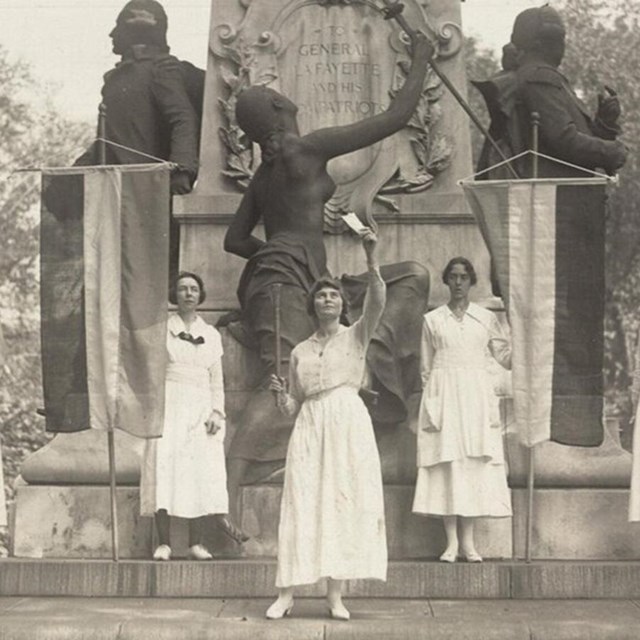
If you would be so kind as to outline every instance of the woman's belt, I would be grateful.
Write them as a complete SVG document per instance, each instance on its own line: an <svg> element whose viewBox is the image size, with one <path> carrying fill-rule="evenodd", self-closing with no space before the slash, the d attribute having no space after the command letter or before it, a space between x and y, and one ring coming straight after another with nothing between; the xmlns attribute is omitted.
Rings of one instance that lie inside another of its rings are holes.
<svg viewBox="0 0 640 640"><path fill-rule="evenodd" d="M486 353L462 348L450 348L444 350L436 351L432 366L433 369L485 369L488 363Z"/></svg>
<svg viewBox="0 0 640 640"><path fill-rule="evenodd" d="M323 398L339 390L352 392L357 394L360 388L350 385L342 384L331 388L318 391L305 396L305 400L311 400L315 401Z"/></svg>
<svg viewBox="0 0 640 640"><path fill-rule="evenodd" d="M190 365L182 363L168 363L166 373L166 381L176 382L204 388L209 388L210 382L210 376L209 371L206 367Z"/></svg>

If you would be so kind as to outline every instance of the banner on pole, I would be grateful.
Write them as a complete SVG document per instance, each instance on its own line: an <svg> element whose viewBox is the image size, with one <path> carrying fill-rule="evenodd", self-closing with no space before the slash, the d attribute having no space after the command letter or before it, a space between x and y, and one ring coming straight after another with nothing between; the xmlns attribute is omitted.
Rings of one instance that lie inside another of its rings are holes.
<svg viewBox="0 0 640 640"><path fill-rule="evenodd" d="M462 186L490 252L502 297L508 312L513 341L512 372L515 423L523 443L529 447L547 440L574 446L598 446L603 440L602 412L603 404L605 178L560 179L463 181Z"/></svg>
<svg viewBox="0 0 640 640"><path fill-rule="evenodd" d="M162 434L166 345L169 209L169 169L161 164L52 169L43 171L41 218L41 318L43 381L47 431L70 432L93 428L99 429L118 428L140 437L156 437Z"/></svg>

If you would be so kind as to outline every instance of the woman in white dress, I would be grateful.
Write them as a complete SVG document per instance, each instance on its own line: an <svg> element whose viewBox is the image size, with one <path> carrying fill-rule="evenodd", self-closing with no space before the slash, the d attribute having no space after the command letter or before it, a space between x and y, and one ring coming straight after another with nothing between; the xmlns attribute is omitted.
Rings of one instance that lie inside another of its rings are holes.
<svg viewBox="0 0 640 640"><path fill-rule="evenodd" d="M221 337L216 329L202 320L195 310L205 297L203 282L195 273L181 272L171 286L169 300L178 306L177 313L170 314L167 326L167 363L163 437L148 440L145 448L141 478L141 512L143 516L155 516L159 545L153 553L154 560L169 560L171 556L170 535L170 515L189 519L189 557L199 560L211 559L212 555L201 543L203 517L211 514L226 514L228 509L224 444L225 419ZM224 531L230 523L221 515L219 521Z"/></svg>
<svg viewBox="0 0 640 640"><path fill-rule="evenodd" d="M370 416L358 392L363 380L367 347L384 308L386 287L379 274L376 256L377 238L371 230L361 233L367 259L369 282L362 315L350 328L339 323L346 308L339 282L331 279L320 279L310 290L308 310L319 328L312 336L295 347L291 355L289 393L285 391L284 380L272 375L271 389L277 392L278 406L288 414L297 416L288 447L279 527L277 587L280 595L266 613L267 618L276 619L288 615L293 605L293 586L314 583L324 577L328 578L327 600L331 617L348 621L350 616L341 599L342 581L346 579L386 579L387 555L381 471L379 457Z"/></svg>
<svg viewBox="0 0 640 640"><path fill-rule="evenodd" d="M448 545L439 560L453 563L460 556L470 562L481 562L482 558L474 546L474 524L477 517L507 517L511 515L510 493L507 486L498 400L494 391L489 355L508 370L511 357L510 345L493 313L469 301L469 290L478 280L472 264L465 257L451 259L443 273L443 281L450 290L450 302L424 315L421 349L421 370L423 389L418 422L418 475L413 507L413 513L442 517Z"/></svg>

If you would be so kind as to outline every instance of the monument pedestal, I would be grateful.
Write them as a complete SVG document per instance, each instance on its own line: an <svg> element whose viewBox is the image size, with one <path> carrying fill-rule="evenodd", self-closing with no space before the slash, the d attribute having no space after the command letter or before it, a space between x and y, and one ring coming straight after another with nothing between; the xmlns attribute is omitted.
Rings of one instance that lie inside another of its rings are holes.
<svg viewBox="0 0 640 640"><path fill-rule="evenodd" d="M109 486L54 486L21 484L18 488L12 521L13 556L23 558L112 558ZM414 487L385 485L386 520L389 555L390 559L437 558L445 545L444 534L440 521L411 514ZM282 485L263 485L244 486L241 493L242 507L242 526L253 538L245 544L243 555L247 557L275 557L277 553L277 535ZM119 534L120 554L123 559L149 559L156 544L152 518L139 517L139 493L137 487L119 487L118 492ZM512 532L511 519L482 520L478 527L477 538L479 547L487 558L508 559L512 554ZM232 556L236 547L224 536L211 518L205 528L204 542L217 557ZM172 540L173 558L185 558L187 551L187 521L172 518Z"/></svg>
<svg viewBox="0 0 640 640"><path fill-rule="evenodd" d="M224 252L223 237L259 160L259 153L239 133L232 106L242 86L261 82L285 93L300 106L301 133L328 126L349 124L387 108L390 90L398 90L407 53L399 27L375 11L372 3L271 0L217 0L212 5L210 53L206 83L199 179L193 194L175 199L173 210L181 225L181 268L201 274L208 290L204 318L213 323L222 313L237 308L236 289L245 261ZM324 214L329 269L336 275L361 273L366 268L357 240L341 232L339 214L353 209L366 220L372 215L379 228L381 264L412 260L427 266L432 276L431 308L446 302L447 291L439 276L446 262L457 254L472 259L480 278L473 297L482 300L490 297L488 253L456 182L472 173L468 121L451 96L433 76L427 78L420 107L410 127L358 155L340 157L328 168L343 200L330 200ZM24 463L12 515L13 554L18 557L111 557L107 446L104 432L90 431L58 436ZM626 522L630 457L611 436L600 449L578 450L549 443L538 447L534 509L533 557L629 559L640 557L634 527ZM411 421L377 433L384 480L390 557L401 559L436 557L445 545L441 522L410 514L415 473L415 438ZM117 432L116 460L121 554L123 558L149 558L154 545L152 520L138 518L138 485L142 441ZM503 558L524 556L526 453L509 434L506 440L515 518L479 521L478 548L487 557ZM463 93L466 82L461 46L459 0L435 0L423 3L405 1L409 22L433 36L442 70ZM253 537L244 550L249 556L274 556L281 486L274 484L244 486L242 493L242 525ZM233 436L242 409L261 374L259 359L222 330L229 441ZM227 553L231 549L210 526L206 540L214 552ZM175 547L178 558L186 549L184 522L175 521Z"/></svg>
<svg viewBox="0 0 640 640"><path fill-rule="evenodd" d="M630 454L618 446L614 424L609 422L604 444L600 448L582 449L546 443L539 446L534 503L532 554L535 559L601 560L640 560L640 541L636 525L627 522ZM104 433L95 431L57 437L23 466L31 482L20 481L10 521L14 556L28 558L111 558L109 494ZM385 481L386 522L389 558L401 560L436 558L445 546L441 521L411 514L415 474L415 435L409 422L377 434ZM140 517L138 496L140 440L118 433L118 500L120 551L123 558L149 558L155 545L153 519ZM478 549L488 558L523 558L526 523L526 491L524 487L526 454L511 433L505 436L514 518L479 520L477 532ZM276 556L281 484L260 484L244 486L241 493L241 525L252 537L243 549L247 557ZM220 558L237 552L235 547L210 521L205 530L205 542ZM239 382L248 378L230 375L227 379L231 426L242 407L242 399L248 392ZM231 344L232 338L224 331L225 353L239 371L253 363L253 354ZM186 556L186 522L177 518L171 523L175 558ZM78 466L84 452L87 461L94 460L94 473L89 473L91 465ZM64 456L55 441L64 443L75 455ZM504 428L509 424L508 401L503 403ZM55 483L38 483L41 477L55 477ZM71 464L66 475L62 473L64 460ZM414 421L417 403L412 402Z"/></svg>

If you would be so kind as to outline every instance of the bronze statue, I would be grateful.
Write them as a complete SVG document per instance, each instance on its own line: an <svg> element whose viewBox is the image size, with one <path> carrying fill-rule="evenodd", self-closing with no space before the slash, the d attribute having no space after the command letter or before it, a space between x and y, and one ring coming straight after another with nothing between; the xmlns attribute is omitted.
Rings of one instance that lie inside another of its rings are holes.
<svg viewBox="0 0 640 640"><path fill-rule="evenodd" d="M515 134L512 128L512 116L515 107L516 91L516 71L518 64L518 51L512 43L508 43L502 48L501 70L489 79L482 81L471 81L472 85L478 89L484 98L490 118L490 125L488 131L502 150L506 158L513 156L513 147L522 145L513 143L512 139ZM491 143L485 139L477 164L476 169L479 173L501 162L503 158L499 156ZM490 179L510 178L514 177L505 165L479 176L483 179Z"/></svg>
<svg viewBox="0 0 640 640"><path fill-rule="evenodd" d="M121 56L120 62L103 77L102 102L106 109L105 138L114 144L106 144L106 164L132 164L154 162L153 158L175 162L176 167L171 174L171 193L175 195L190 192L197 176L200 127L204 86L204 72L194 66L171 55L166 39L168 20L162 5L154 0L129 0L118 14L115 27L109 35L113 43L113 53ZM179 225L171 217L170 234L170 270L175 276L178 266L179 240ZM95 144L74 163L82 166L99 164Z"/></svg>
<svg viewBox="0 0 640 640"><path fill-rule="evenodd" d="M287 364L291 349L311 334L315 328L306 308L307 294L315 280L328 273L323 235L323 209L336 187L326 169L330 159L371 145L402 129L413 114L421 93L431 46L423 34L418 33L411 41L412 66L404 84L385 112L350 125L329 127L300 136L296 116L297 106L284 96L264 86L253 86L239 95L236 108L238 124L252 141L261 146L262 162L249 185L225 238L225 250L248 259L238 290L245 323L259 344L260 356L269 374L275 371L274 327L270 285L280 282L282 294L282 360ZM428 271L413 261L382 267L382 275L388 285L389 293L386 309L367 356L374 387L381 395L373 412L374 419L397 423L406 417L406 387L413 391L419 388L417 353L421 316L426 309L429 286ZM237 508L237 491L252 460L265 463L263 473L282 466L292 422L279 414L265 384L262 390L256 390L239 420L239 426L228 453L228 467L231 510ZM366 283L365 277L344 277L343 282L351 307L361 305ZM265 225L266 243L251 234L261 218Z"/></svg>
<svg viewBox="0 0 640 640"><path fill-rule="evenodd" d="M560 14L550 6L525 10L518 15L514 24L511 41L518 51L518 67L516 72L517 92L516 116L519 120L520 135L524 146L512 149L516 153L531 147L531 113L539 114L539 152L591 170L601 168L612 174L624 164L627 150L616 138L620 131L618 123L620 107L616 93L608 89L609 96L601 97L595 117L591 117L586 107L576 96L567 80L558 69L565 52L565 28ZM585 172L541 159L539 163L539 176L587 176ZM525 167L523 176L530 175L530 169Z"/></svg>

